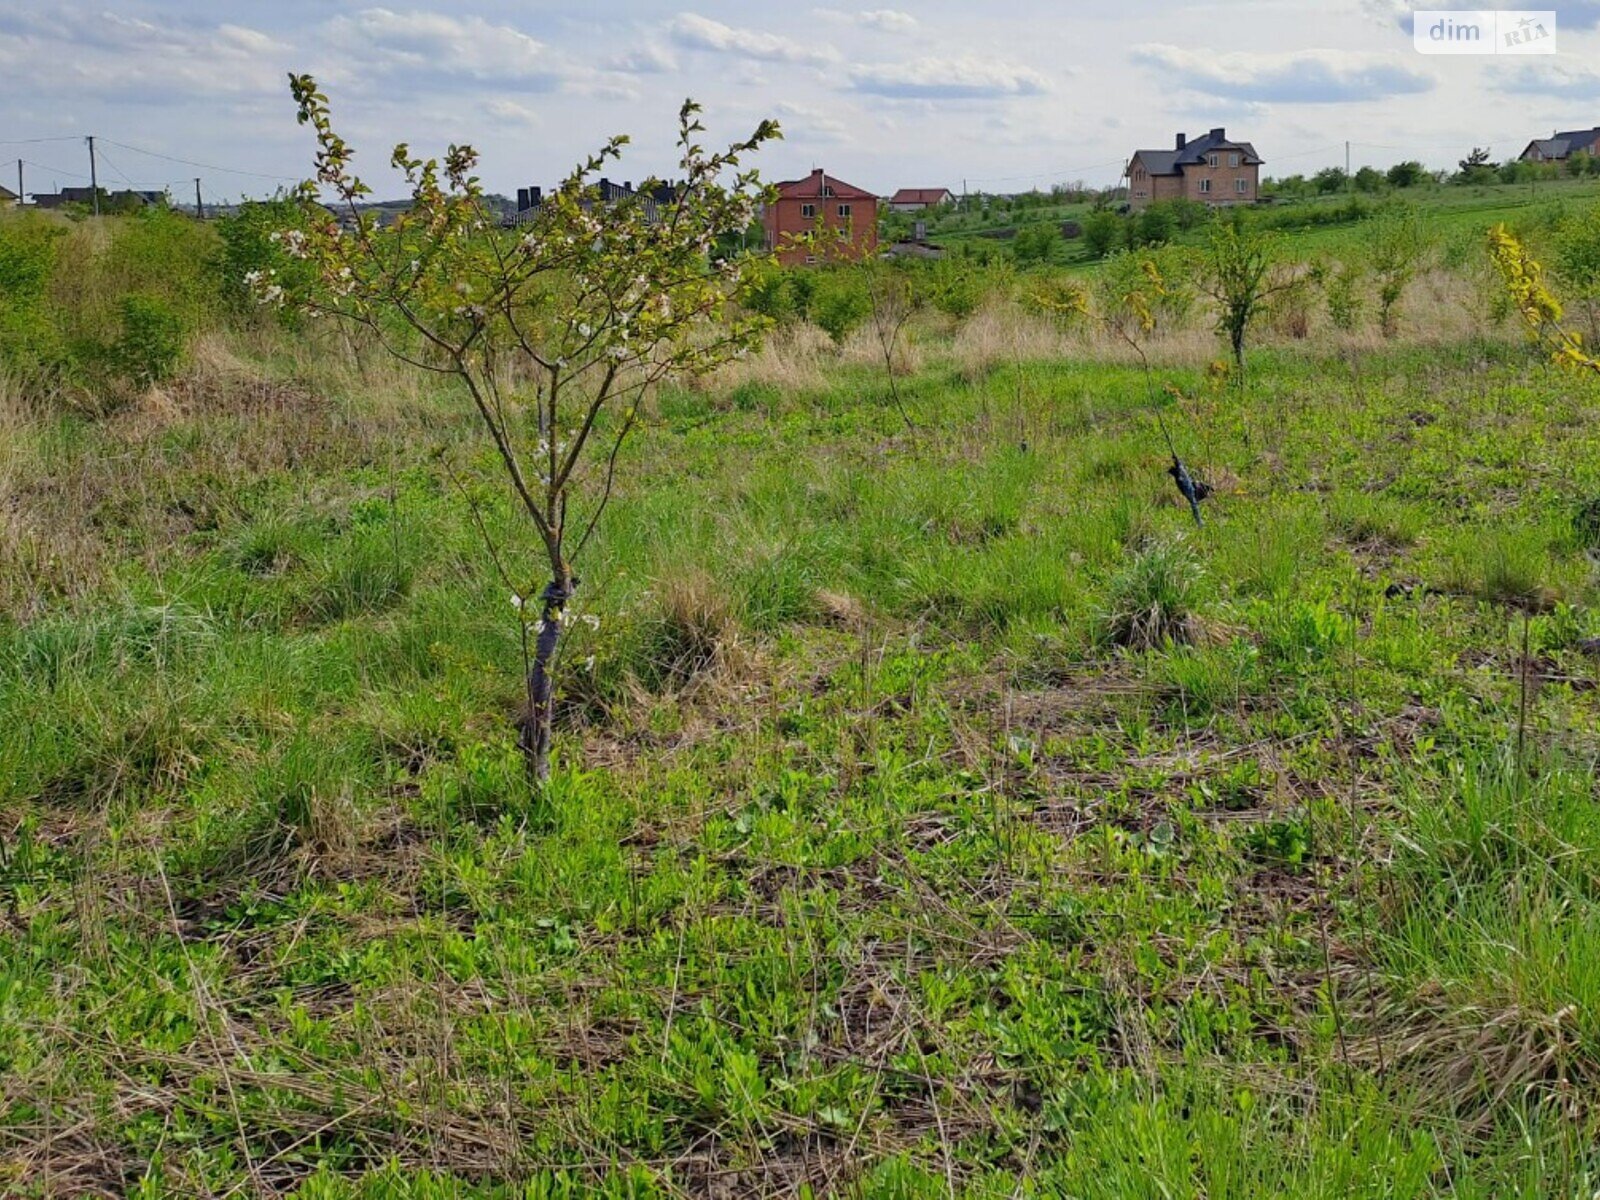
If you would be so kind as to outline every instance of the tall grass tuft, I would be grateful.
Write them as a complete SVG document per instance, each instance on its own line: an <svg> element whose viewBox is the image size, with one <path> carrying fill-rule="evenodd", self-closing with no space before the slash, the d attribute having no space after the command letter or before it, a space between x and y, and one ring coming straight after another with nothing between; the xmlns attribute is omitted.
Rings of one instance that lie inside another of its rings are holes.
<svg viewBox="0 0 1600 1200"><path fill-rule="evenodd" d="M1198 629L1194 616L1200 597L1203 570L1186 543L1178 539L1152 541L1136 553L1110 584L1106 628L1112 643L1132 649L1152 649L1168 643L1188 643L1195 640Z"/></svg>

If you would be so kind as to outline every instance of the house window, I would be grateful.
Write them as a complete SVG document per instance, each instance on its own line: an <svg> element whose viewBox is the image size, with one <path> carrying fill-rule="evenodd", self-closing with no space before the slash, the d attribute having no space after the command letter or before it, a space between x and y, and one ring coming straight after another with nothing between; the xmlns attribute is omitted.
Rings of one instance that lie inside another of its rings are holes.
<svg viewBox="0 0 1600 1200"><path fill-rule="evenodd" d="M1211 180L1208 178L1202 178L1199 182L1199 190L1202 194L1211 192Z"/></svg>
<svg viewBox="0 0 1600 1200"><path fill-rule="evenodd" d="M1216 168L1219 164L1219 156L1213 153L1208 156L1208 165L1213 168Z"/></svg>
<svg viewBox="0 0 1600 1200"><path fill-rule="evenodd" d="M841 204L837 206L837 214L840 219L849 219L851 215L851 205L847 204Z"/></svg>
<svg viewBox="0 0 1600 1200"><path fill-rule="evenodd" d="M1248 191L1248 182L1246 178L1235 178L1235 187L1236 193L1243 195Z"/></svg>
<svg viewBox="0 0 1600 1200"><path fill-rule="evenodd" d="M1229 168L1237 168L1240 164L1240 154L1235 152L1229 154Z"/></svg>
<svg viewBox="0 0 1600 1200"><path fill-rule="evenodd" d="M823 189L823 196L826 198L832 198L835 194L834 189L829 185L825 185Z"/></svg>
<svg viewBox="0 0 1600 1200"><path fill-rule="evenodd" d="M816 206L813 204L802 204L801 209L801 216L805 219L811 219L815 217L816 213Z"/></svg>

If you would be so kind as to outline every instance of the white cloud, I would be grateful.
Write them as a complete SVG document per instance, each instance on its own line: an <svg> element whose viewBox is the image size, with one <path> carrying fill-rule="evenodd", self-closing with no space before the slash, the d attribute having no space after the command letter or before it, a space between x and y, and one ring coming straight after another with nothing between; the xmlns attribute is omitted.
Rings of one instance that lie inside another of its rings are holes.
<svg viewBox="0 0 1600 1200"><path fill-rule="evenodd" d="M919 27L919 21L910 14L899 10L887 9L849 11L829 8L812 9L813 15L823 20L841 24L848 24L885 33L911 33Z"/></svg>
<svg viewBox="0 0 1600 1200"><path fill-rule="evenodd" d="M1195 50L1164 44L1148 44L1134 47L1132 61L1158 69L1173 85L1213 96L1249 102L1334 103L1371 100L1432 90L1434 78L1397 55L1317 49L1271 54Z"/></svg>
<svg viewBox="0 0 1600 1200"><path fill-rule="evenodd" d="M327 42L349 54L360 65L406 75L409 80L435 82L447 77L510 84L541 90L556 87L563 73L561 63L546 45L513 27L493 24L477 16L459 17L424 11L398 12L383 8L369 8L356 14L334 18L325 28Z"/></svg>
<svg viewBox="0 0 1600 1200"><path fill-rule="evenodd" d="M482 106L484 112L496 121L502 124L520 126L532 126L541 124L543 119L540 113L534 109L512 100L501 98L486 101Z"/></svg>
<svg viewBox="0 0 1600 1200"><path fill-rule="evenodd" d="M667 48L654 44L646 44L608 59L604 65L610 70L630 74L660 74L678 70L678 62Z"/></svg>
<svg viewBox="0 0 1600 1200"><path fill-rule="evenodd" d="M735 28L694 13L681 13L672 22L668 30L674 42L683 47L694 50L735 55L766 62L776 62L821 65L838 61L839 53L827 44L808 45L777 35L754 30Z"/></svg>
<svg viewBox="0 0 1600 1200"><path fill-rule="evenodd" d="M1502 92L1529 95L1542 95L1589 102L1600 101L1600 71L1585 64L1561 61L1542 60L1536 64L1525 61L1493 78L1493 87ZM1581 119L1572 122L1572 126L1584 126L1588 121Z"/></svg>
<svg viewBox="0 0 1600 1200"><path fill-rule="evenodd" d="M774 105L774 112L780 118L786 141L801 143L840 144L850 141L848 126L836 117L810 106L790 101L783 101Z"/></svg>
<svg viewBox="0 0 1600 1200"><path fill-rule="evenodd" d="M100 97L149 104L187 103L194 94L231 99L247 94L286 94L281 63L289 47L266 33L229 22L206 28L174 21L158 23L65 5L51 11L0 15L0 96L14 90L18 95Z"/></svg>
<svg viewBox="0 0 1600 1200"><path fill-rule="evenodd" d="M971 57L940 58L925 57L905 62L855 64L848 69L852 85L858 91L893 98L924 99L980 99L1044 94L1050 90L1049 79L1031 68L996 60Z"/></svg>

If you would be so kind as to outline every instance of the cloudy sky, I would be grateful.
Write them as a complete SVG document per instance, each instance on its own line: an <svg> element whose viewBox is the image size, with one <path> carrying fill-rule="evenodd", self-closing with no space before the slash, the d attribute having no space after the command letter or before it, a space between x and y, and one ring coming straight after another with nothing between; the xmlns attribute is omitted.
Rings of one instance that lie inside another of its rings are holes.
<svg viewBox="0 0 1600 1200"><path fill-rule="evenodd" d="M76 182L87 169L81 134L100 137L102 182L191 190L197 173L212 198L260 192L308 171L309 139L294 123L284 72L315 72L380 195L396 192L381 166L396 139L431 152L462 139L483 151L483 178L493 191L555 180L578 156L615 132L635 138L618 179L669 171L674 112L685 95L702 101L715 139L746 134L760 116L777 116L787 136L762 161L768 178L789 178L817 166L878 192L909 185L1010 191L1065 181L1114 182L1130 151L1219 125L1254 142L1274 176L1341 162L1349 138L1354 162L1384 166L1407 156L1449 166L1475 143L1504 158L1553 128L1600 124L1600 0L1558 6L1559 55L1527 58L1422 56L1413 51L1405 6L1388 0L1131 0L1070 6L1055 0L875 0L905 8L718 0L388 0L387 4L262 0L15 0L0 10L0 160L25 158L29 191Z"/></svg>

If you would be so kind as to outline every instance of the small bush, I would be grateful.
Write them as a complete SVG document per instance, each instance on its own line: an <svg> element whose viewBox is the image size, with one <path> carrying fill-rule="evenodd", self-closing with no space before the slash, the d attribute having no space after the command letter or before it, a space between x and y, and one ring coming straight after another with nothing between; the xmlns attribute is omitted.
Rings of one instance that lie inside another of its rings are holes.
<svg viewBox="0 0 1600 1200"><path fill-rule="evenodd" d="M781 325L789 323L803 314L802 305L798 302L793 283L794 275L782 268L774 265L752 271L742 301L749 308Z"/></svg>
<svg viewBox="0 0 1600 1200"><path fill-rule="evenodd" d="M935 262L928 278L927 287L929 300L935 309L958 320L965 320L975 312L983 297L985 280L979 270L969 263L954 257L945 257Z"/></svg>
<svg viewBox="0 0 1600 1200"><path fill-rule="evenodd" d="M1026 226L1019 230L1012 244L1013 254L1019 263L1044 263L1052 259L1060 237L1058 225L1048 222L1041 222Z"/></svg>
<svg viewBox="0 0 1600 1200"><path fill-rule="evenodd" d="M165 380L174 373L185 353L184 325L167 303L156 297L141 295L127 295L120 302L122 333L111 348L110 357L117 374L141 387Z"/></svg>
<svg viewBox="0 0 1600 1200"><path fill-rule="evenodd" d="M1091 256L1101 259L1124 243L1124 221L1114 212L1108 209L1102 209L1089 214L1082 224L1082 236L1085 247Z"/></svg>
<svg viewBox="0 0 1600 1200"><path fill-rule="evenodd" d="M820 274L815 282L809 308L811 320L826 332L836 344L842 344L851 333L865 322L871 312L871 299L862 283L850 269L832 269Z"/></svg>
<svg viewBox="0 0 1600 1200"><path fill-rule="evenodd" d="M1359 327L1365 308L1364 284L1365 273L1360 263L1344 263L1322 269L1318 274L1330 323L1341 332L1351 332Z"/></svg>

